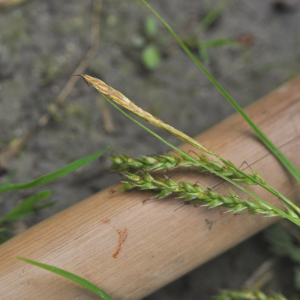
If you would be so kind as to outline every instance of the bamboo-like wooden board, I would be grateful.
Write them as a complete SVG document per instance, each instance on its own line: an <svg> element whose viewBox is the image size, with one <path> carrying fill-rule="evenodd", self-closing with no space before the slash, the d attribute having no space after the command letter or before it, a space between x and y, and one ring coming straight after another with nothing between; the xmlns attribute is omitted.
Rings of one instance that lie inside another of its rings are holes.
<svg viewBox="0 0 300 300"><path fill-rule="evenodd" d="M171 199L159 201L154 200L144 201L155 195L148 192L131 191L129 192L117 191L121 184L109 188L79 203L44 221L0 246L0 299L99 299L99 297L72 282L53 274L15 259L14 256L21 256L67 270L85 278L102 288L115 299L140 299L249 237L276 220L255 216L222 214L222 209L209 209L187 205L180 208L181 204L179 200ZM234 115L197 137L205 146L239 166L246 167L245 162L263 175L267 182L292 200L300 202L299 186L262 144L240 116ZM300 78L296 78L246 109L248 113L269 137L296 165L300 168ZM172 179L179 178L188 180L192 183L199 182L212 185L221 181L213 176L205 176L192 172L172 172ZM256 186L249 188L277 206L282 206L278 199ZM226 190L225 185L220 185L218 191ZM189 146L185 145L181 148L187 151L191 150Z"/></svg>

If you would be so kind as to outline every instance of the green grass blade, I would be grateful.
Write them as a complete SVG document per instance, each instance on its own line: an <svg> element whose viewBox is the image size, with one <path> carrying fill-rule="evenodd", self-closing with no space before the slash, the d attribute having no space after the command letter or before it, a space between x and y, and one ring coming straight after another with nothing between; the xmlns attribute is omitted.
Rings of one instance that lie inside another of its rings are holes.
<svg viewBox="0 0 300 300"><path fill-rule="evenodd" d="M226 38L228 39L222 39L210 40L204 41L199 43L198 50L200 58L201 57L205 64L208 64L210 59L209 58L207 51L207 49L211 48L215 48L220 47L231 45L236 45L237 43L234 39L230 38Z"/></svg>
<svg viewBox="0 0 300 300"><path fill-rule="evenodd" d="M100 152L73 162L65 166L60 169L53 172L40 177L36 179L26 183L18 184L5 185L1 187L0 188L0 193L4 192L5 191L12 190L25 189L32 188L47 184L64 176L78 169L88 163L99 157L101 155L108 149L110 145Z"/></svg>
<svg viewBox="0 0 300 300"><path fill-rule="evenodd" d="M196 34L200 34L202 32L212 24L222 12L225 9L235 1L236 0L225 0L218 3L203 19L199 24L195 31Z"/></svg>
<svg viewBox="0 0 300 300"><path fill-rule="evenodd" d="M13 172L12 172L6 180L0 184L0 188L1 188L10 184L11 180L12 181L16 174L16 171L15 171Z"/></svg>
<svg viewBox="0 0 300 300"><path fill-rule="evenodd" d="M199 43L198 52L200 57L206 65L207 64L211 61L210 60L206 47L205 47L200 44Z"/></svg>
<svg viewBox="0 0 300 300"><path fill-rule="evenodd" d="M232 180L211 168L210 168L205 165L201 163L195 158L187 153L179 149L165 140L157 134L144 125L139 122L135 119L133 118L125 112L112 101L104 95L102 94L104 98L123 114L150 133L164 143L176 151L184 157L189 157L187 158L195 163L196 163L228 182L235 186L246 193L247 193L255 199L261 203L266 205L266 206L270 207L280 215L280 216L289 220L298 226L300 226L300 222L297 220L276 207L272 205L258 196Z"/></svg>
<svg viewBox="0 0 300 300"><path fill-rule="evenodd" d="M277 148L260 129L253 121L244 111L225 90L214 78L208 71L201 63L191 52L187 47L181 40L173 30L163 19L145 0L141 0L157 17L167 28L175 38L177 41L185 51L197 65L210 80L217 88L220 92L241 115L248 123L256 133L265 145L273 154L286 168L294 177L300 183L300 170Z"/></svg>
<svg viewBox="0 0 300 300"><path fill-rule="evenodd" d="M0 228L0 245L9 239L10 238L5 235L5 234L8 230L8 228L7 228L3 227L5 228Z"/></svg>
<svg viewBox="0 0 300 300"><path fill-rule="evenodd" d="M41 263L21 257L15 257L18 259L26 262L44 269L71 280L80 285L88 289L94 293L102 297L103 299L108 300L114 300L111 297L98 287L92 283L85 279L81 277L69 272L53 266Z"/></svg>
<svg viewBox="0 0 300 300"><path fill-rule="evenodd" d="M225 39L221 39L209 40L201 42L200 45L206 48L215 48L230 45L237 44L237 41L231 38L227 38Z"/></svg>
<svg viewBox="0 0 300 300"><path fill-rule="evenodd" d="M57 201L50 201L43 204L39 205L37 205L34 207L35 211L41 210L45 208L49 207L55 204Z"/></svg>
<svg viewBox="0 0 300 300"><path fill-rule="evenodd" d="M53 193L53 191L43 191L26 199L18 205L1 219L0 220L0 224L4 222L11 222L28 215L40 208L34 206L34 203L35 204L41 200L44 199Z"/></svg>

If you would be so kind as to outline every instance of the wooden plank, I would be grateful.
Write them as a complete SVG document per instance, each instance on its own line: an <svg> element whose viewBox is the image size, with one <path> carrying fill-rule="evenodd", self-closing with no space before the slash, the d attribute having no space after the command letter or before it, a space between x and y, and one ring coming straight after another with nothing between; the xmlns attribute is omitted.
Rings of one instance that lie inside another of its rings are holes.
<svg viewBox="0 0 300 300"><path fill-rule="evenodd" d="M249 237L276 220L254 216L222 216L219 209L210 210L190 205L179 208L181 204L180 200L148 201L143 204L143 200L150 198L154 193L134 191L127 192L117 191L119 184L103 191L69 208L31 228L0 246L0 299L98 299L98 297L74 283L21 261L16 260L13 256L21 256L62 268L85 278L102 288L115 299L140 299ZM260 142L246 123L238 115L234 115L200 135L197 139L210 149L239 166L245 161L264 176L267 182L292 200L299 199L299 186ZM300 168L300 78L297 78L249 107L247 111L269 137L296 165ZM172 178L182 178L193 183L214 184L220 182L216 177L200 175L194 172L172 172ZM281 205L278 199L254 185L250 189L277 206ZM123 243L118 254L117 252L121 233L123 237ZM182 148L187 151L192 149L185 144ZM218 191L226 190L225 186L221 185ZM111 188L117 192L111 193Z"/></svg>

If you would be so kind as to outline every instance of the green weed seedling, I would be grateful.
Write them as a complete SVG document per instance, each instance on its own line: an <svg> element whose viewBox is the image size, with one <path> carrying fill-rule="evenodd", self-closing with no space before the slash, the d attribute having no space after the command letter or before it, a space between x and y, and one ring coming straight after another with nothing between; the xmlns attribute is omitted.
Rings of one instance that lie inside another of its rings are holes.
<svg viewBox="0 0 300 300"><path fill-rule="evenodd" d="M141 49L141 60L145 68L150 71L158 67L161 60L161 54L160 47L161 41L157 39L156 35L158 27L158 23L156 19L152 16L148 16L145 20L143 26L144 24L144 36L137 36L133 41L135 47Z"/></svg>

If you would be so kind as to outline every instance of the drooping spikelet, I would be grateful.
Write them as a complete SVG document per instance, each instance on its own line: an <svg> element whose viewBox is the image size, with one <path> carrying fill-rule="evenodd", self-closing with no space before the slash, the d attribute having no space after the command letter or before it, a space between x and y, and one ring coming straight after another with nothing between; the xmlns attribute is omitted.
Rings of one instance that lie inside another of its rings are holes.
<svg viewBox="0 0 300 300"><path fill-rule="evenodd" d="M95 88L101 93L108 97L118 104L122 106L156 127L163 129L175 136L184 142L191 145L212 157L221 160L226 166L226 167L232 171L234 170L237 175L243 173L230 162L222 159L221 157L212 151L203 146L201 143L177 129L170 125L155 117L132 102L128 98L118 91L114 89L102 81L96 78L87 75L77 74L83 77L87 84L91 85ZM254 176L250 180L249 184L253 184L251 181L254 179L258 180L258 182L266 183L261 176L257 173L253 173ZM244 178L248 177L244 173Z"/></svg>

